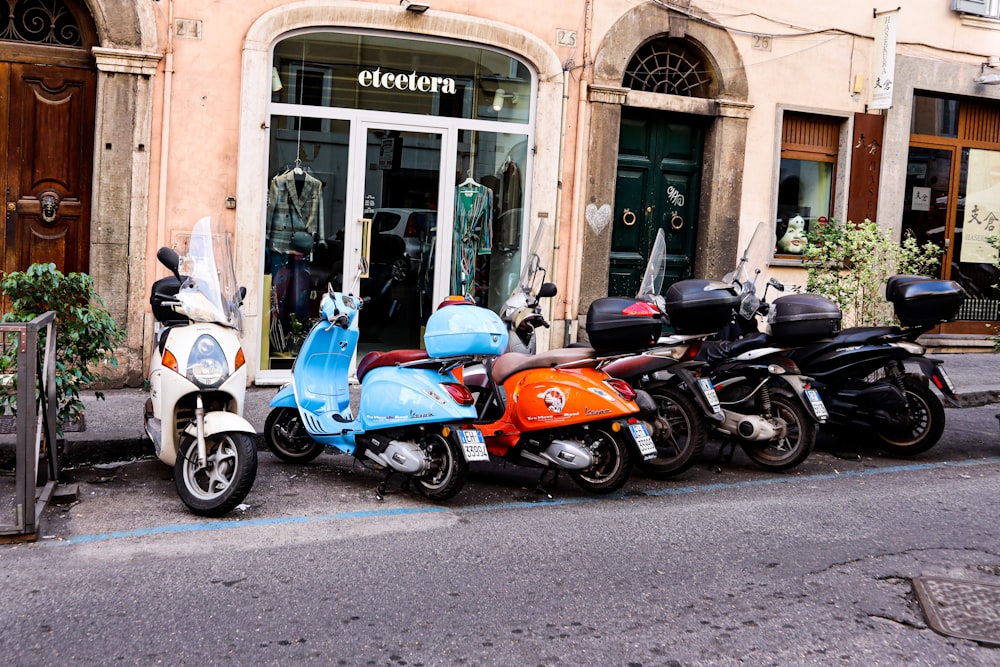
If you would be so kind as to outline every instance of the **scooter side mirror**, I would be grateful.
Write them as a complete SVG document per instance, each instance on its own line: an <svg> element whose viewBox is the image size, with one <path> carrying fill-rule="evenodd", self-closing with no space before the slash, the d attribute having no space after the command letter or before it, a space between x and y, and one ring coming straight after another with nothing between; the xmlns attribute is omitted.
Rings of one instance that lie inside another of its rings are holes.
<svg viewBox="0 0 1000 667"><path fill-rule="evenodd" d="M538 298L543 298L556 296L557 292L557 288L556 284L550 282L546 282L541 284L538 294Z"/></svg>
<svg viewBox="0 0 1000 667"><path fill-rule="evenodd" d="M178 280L182 279L179 273L180 258L177 253L172 249L168 247L161 247L157 252L157 258L159 262L171 271Z"/></svg>

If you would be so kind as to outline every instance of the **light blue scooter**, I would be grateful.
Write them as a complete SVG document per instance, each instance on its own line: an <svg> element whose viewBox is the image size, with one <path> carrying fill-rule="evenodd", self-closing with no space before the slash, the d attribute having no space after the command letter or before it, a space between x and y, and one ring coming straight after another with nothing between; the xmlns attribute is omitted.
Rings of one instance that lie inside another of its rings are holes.
<svg viewBox="0 0 1000 667"><path fill-rule="evenodd" d="M294 364L292 383L283 387L271 401L263 437L275 456L287 462L309 462L318 456L327 445L388 473L375 492L381 500L391 473L404 473L430 499L440 501L453 497L464 486L470 462L490 460L482 436L471 424L478 418L472 393L452 372L473 355L499 355L507 345L507 332L498 315L482 307L441 308L428 321L425 336L426 349L368 353L358 364L357 377L361 384L361 397L357 415L352 415L348 374L359 339L358 315L366 300L332 290L332 286L319 305L322 318L310 331Z"/></svg>

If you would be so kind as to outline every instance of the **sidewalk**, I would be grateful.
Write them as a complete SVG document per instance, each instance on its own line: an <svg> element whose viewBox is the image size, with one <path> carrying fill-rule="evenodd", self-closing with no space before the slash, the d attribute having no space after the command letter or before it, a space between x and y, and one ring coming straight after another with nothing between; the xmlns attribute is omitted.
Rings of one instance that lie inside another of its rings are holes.
<svg viewBox="0 0 1000 667"><path fill-rule="evenodd" d="M85 463L104 463L154 457L154 450L143 429L143 408L149 393L140 389L105 390L105 400L97 400L91 391L84 392L86 428L82 431L65 433L66 446L63 457L64 464L70 466ZM978 353L930 354L934 358L941 359L960 396L961 408L1000 403L1000 353ZM278 390L275 386L260 387L252 386L247 389L244 416L261 434L269 410L268 403ZM2 434L0 438L0 460L13 458L14 434Z"/></svg>

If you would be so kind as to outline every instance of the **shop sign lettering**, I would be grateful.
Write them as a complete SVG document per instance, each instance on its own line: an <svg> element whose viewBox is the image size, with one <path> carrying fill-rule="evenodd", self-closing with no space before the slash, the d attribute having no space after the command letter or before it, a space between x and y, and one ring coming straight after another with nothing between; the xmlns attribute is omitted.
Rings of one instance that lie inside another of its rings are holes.
<svg viewBox="0 0 1000 667"><path fill-rule="evenodd" d="M419 74L414 71L410 73L383 72L379 67L373 70L364 70L360 72L357 78L359 86L367 88L380 88L414 92L452 94L456 93L456 83L454 78Z"/></svg>

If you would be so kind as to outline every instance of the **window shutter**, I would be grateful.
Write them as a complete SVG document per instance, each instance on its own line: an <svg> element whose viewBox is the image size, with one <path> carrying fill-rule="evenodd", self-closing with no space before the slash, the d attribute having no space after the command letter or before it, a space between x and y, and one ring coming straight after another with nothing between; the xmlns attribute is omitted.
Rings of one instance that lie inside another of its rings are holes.
<svg viewBox="0 0 1000 667"><path fill-rule="evenodd" d="M988 0L953 0L952 5L952 9L957 12L972 14L980 16L989 16L989 11Z"/></svg>

